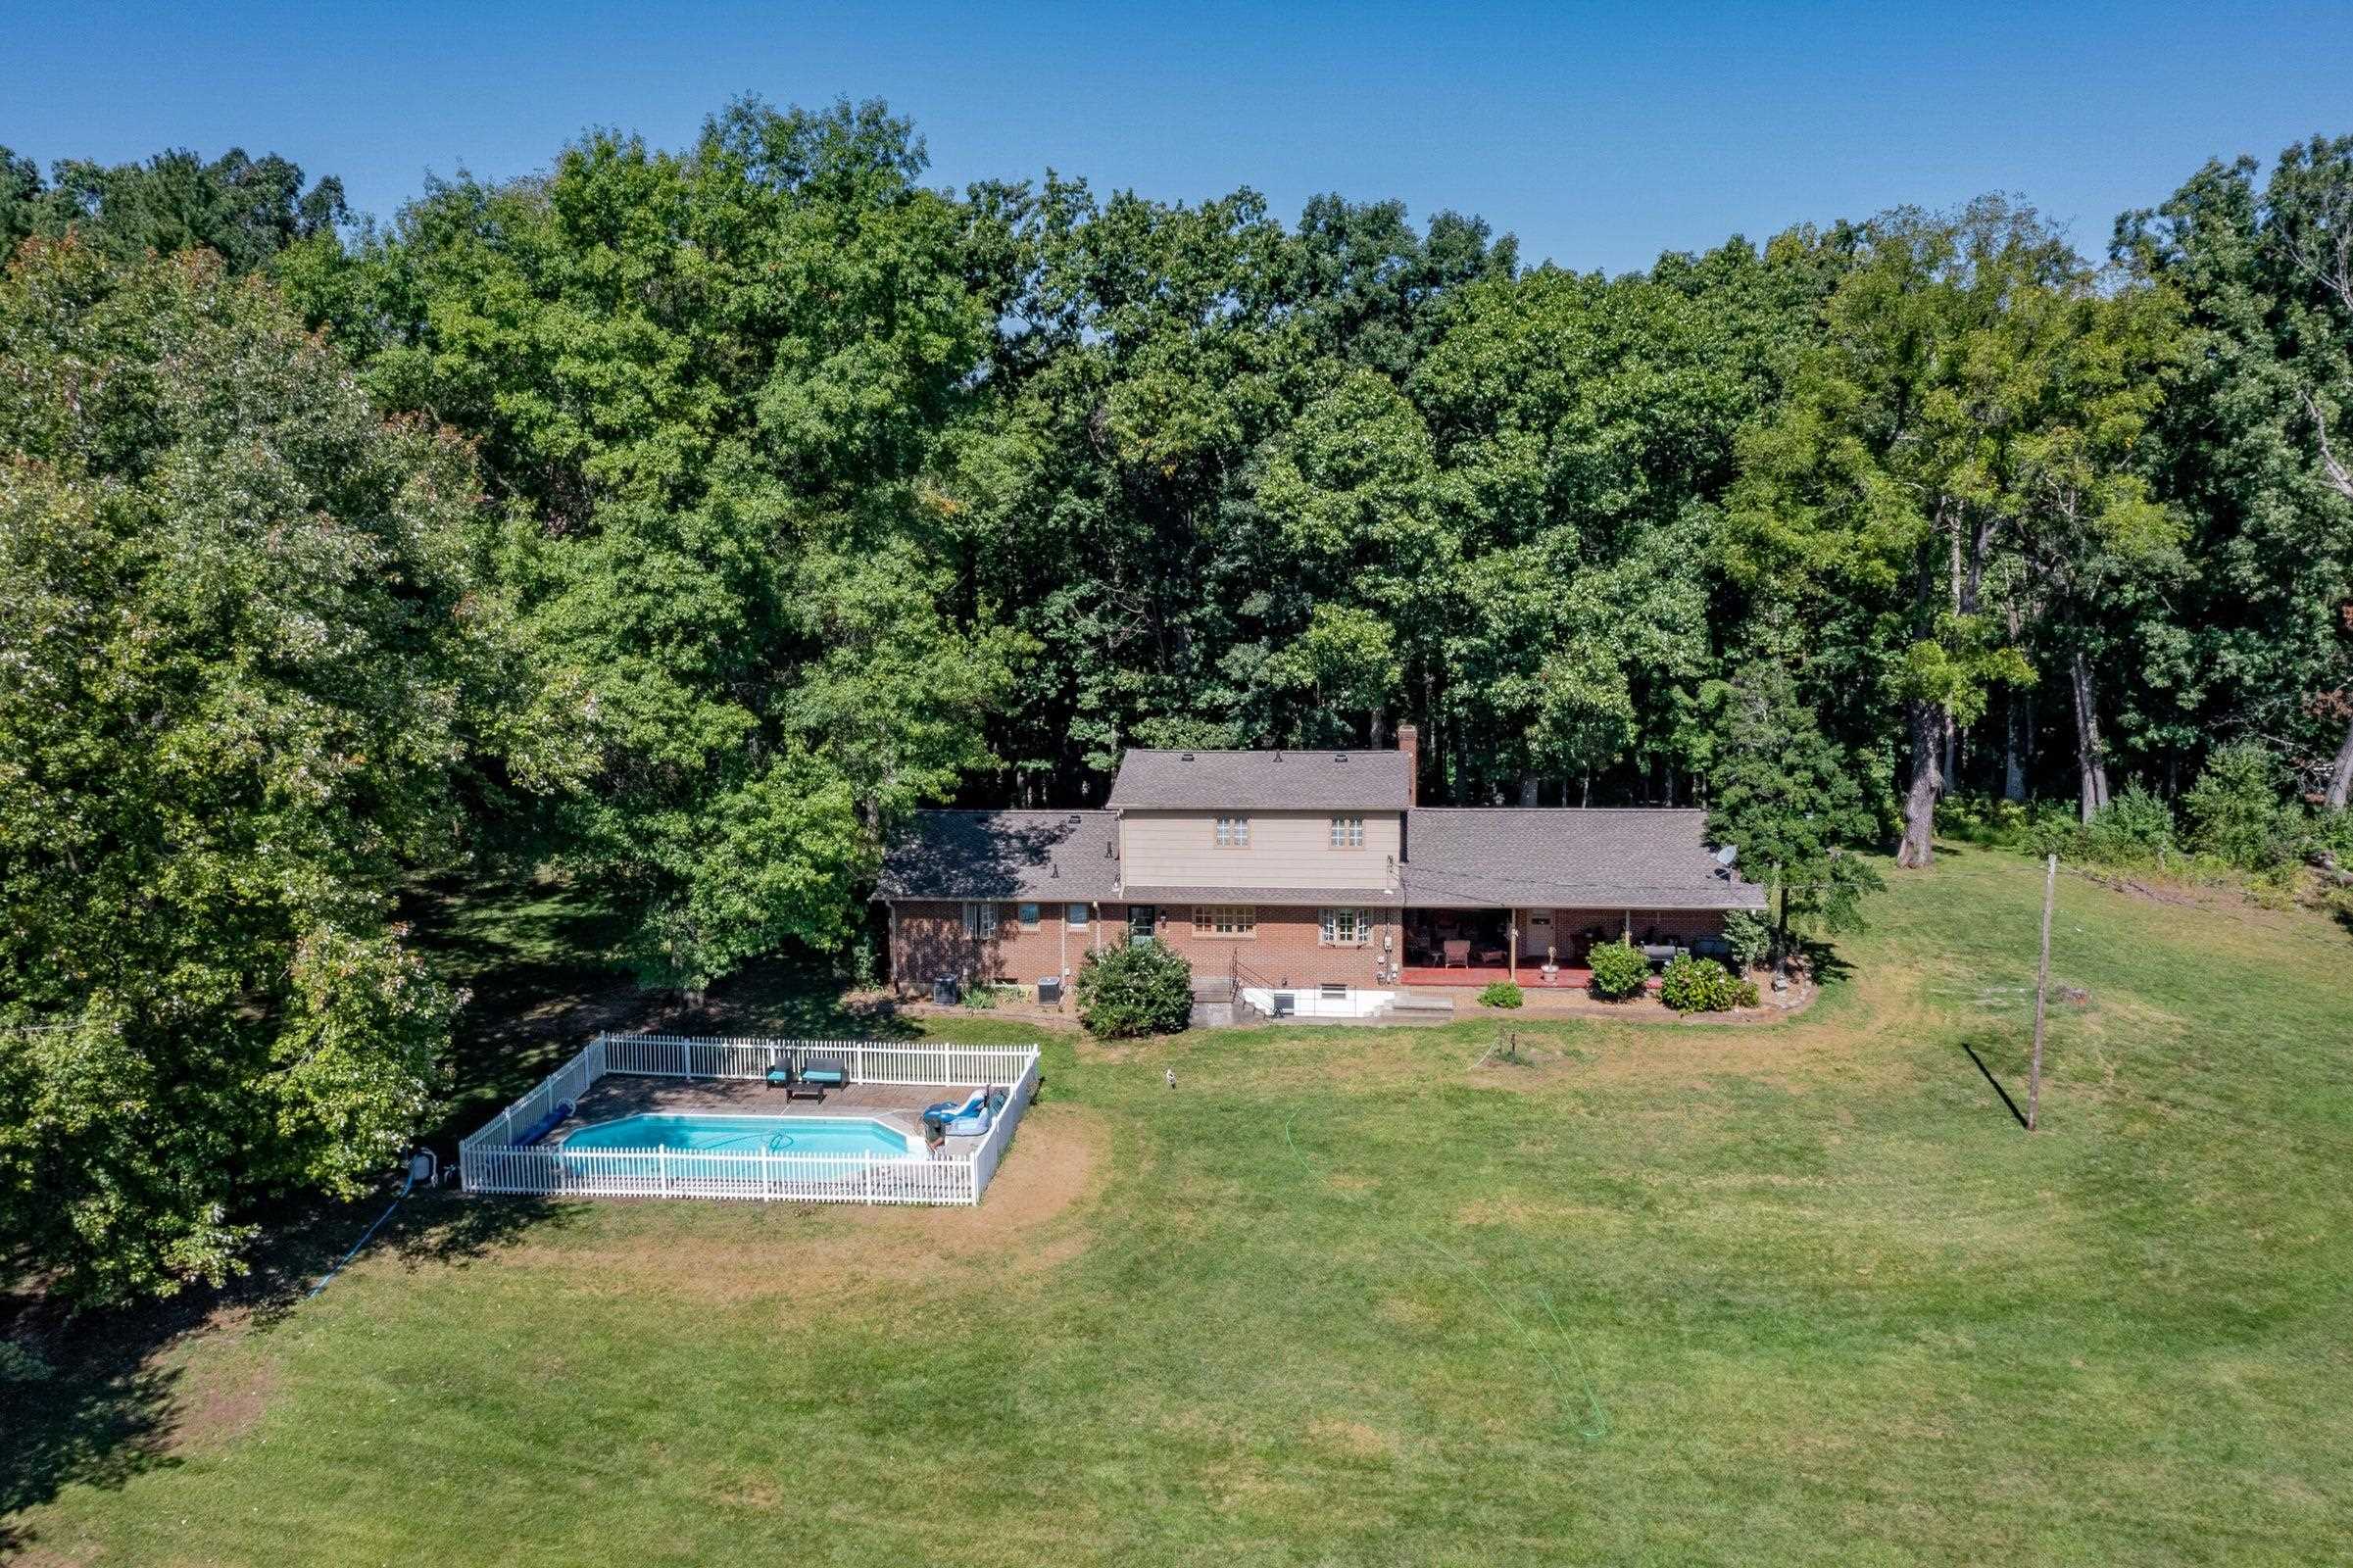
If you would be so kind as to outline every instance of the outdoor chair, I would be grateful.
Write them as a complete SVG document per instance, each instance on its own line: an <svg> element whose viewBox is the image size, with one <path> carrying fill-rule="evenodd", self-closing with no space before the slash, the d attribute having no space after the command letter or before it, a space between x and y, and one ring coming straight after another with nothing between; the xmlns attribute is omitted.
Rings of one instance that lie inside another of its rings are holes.
<svg viewBox="0 0 2353 1568"><path fill-rule="evenodd" d="M788 1099L812 1099L821 1102L828 1090L846 1090L851 1082L848 1064L839 1054L811 1054L803 1058L787 1089Z"/></svg>
<svg viewBox="0 0 2353 1568"><path fill-rule="evenodd" d="M1448 939L1443 943L1443 967L1470 967L1470 942L1466 939Z"/></svg>

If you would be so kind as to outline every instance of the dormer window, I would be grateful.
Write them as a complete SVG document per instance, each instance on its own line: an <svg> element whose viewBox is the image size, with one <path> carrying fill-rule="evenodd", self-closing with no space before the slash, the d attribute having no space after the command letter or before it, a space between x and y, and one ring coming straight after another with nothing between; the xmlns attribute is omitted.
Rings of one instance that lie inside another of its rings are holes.
<svg viewBox="0 0 2353 1568"><path fill-rule="evenodd" d="M1250 819L1246 816L1219 815L1215 819L1214 827L1215 843L1220 848L1247 848L1250 843Z"/></svg>
<svg viewBox="0 0 2353 1568"><path fill-rule="evenodd" d="M1364 846L1364 818L1360 815L1331 817L1329 829L1329 842L1331 847L1348 849L1360 848Z"/></svg>

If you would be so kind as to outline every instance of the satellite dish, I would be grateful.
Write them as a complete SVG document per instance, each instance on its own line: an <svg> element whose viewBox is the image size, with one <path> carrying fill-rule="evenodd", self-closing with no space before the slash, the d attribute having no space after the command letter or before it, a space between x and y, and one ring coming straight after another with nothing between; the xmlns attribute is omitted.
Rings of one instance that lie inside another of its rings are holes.
<svg viewBox="0 0 2353 1568"><path fill-rule="evenodd" d="M1729 867L1736 863L1739 854L1738 846L1728 844L1715 853L1714 859L1720 866Z"/></svg>

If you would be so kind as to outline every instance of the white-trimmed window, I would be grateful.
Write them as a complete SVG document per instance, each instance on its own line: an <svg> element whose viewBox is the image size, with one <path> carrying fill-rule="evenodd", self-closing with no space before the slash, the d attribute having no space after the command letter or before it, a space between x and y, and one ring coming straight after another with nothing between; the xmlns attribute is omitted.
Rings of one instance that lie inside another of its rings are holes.
<svg viewBox="0 0 2353 1568"><path fill-rule="evenodd" d="M1363 946L1369 941L1369 928L1365 910L1360 907L1327 907L1320 910L1320 943L1327 946Z"/></svg>
<svg viewBox="0 0 2353 1568"><path fill-rule="evenodd" d="M1244 848L1250 845L1250 820L1247 816L1233 815L1220 815L1215 818L1214 827L1215 843L1218 847L1233 848Z"/></svg>
<svg viewBox="0 0 2353 1568"><path fill-rule="evenodd" d="M1089 925L1089 908L1086 903L1073 903L1067 904L1065 915L1066 925L1073 930L1086 930Z"/></svg>
<svg viewBox="0 0 2353 1568"><path fill-rule="evenodd" d="M1025 931L1033 931L1038 928L1040 921L1040 906L1035 903L1022 903L1017 906L1017 916L1020 927Z"/></svg>
<svg viewBox="0 0 2353 1568"><path fill-rule="evenodd" d="M966 902L960 906L964 935L969 939L986 940L996 937L999 923L1000 907L996 903Z"/></svg>
<svg viewBox="0 0 2353 1568"><path fill-rule="evenodd" d="M1361 848L1364 844L1364 818L1360 815L1335 816L1330 819L1329 842L1332 848Z"/></svg>
<svg viewBox="0 0 2353 1568"><path fill-rule="evenodd" d="M1254 906L1196 906L1192 913L1195 936L1236 939L1247 939L1254 936L1255 922Z"/></svg>

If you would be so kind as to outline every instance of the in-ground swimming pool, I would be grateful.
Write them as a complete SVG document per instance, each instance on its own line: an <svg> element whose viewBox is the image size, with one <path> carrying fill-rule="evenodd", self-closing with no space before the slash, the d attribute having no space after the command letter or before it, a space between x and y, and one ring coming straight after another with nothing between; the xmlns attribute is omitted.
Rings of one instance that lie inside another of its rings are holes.
<svg viewBox="0 0 2353 1568"><path fill-rule="evenodd" d="M922 1152L914 1140L884 1123L866 1118L722 1115L691 1113L643 1113L582 1127L563 1139L564 1151L663 1150L717 1153L870 1154L878 1158L905 1158Z"/></svg>

